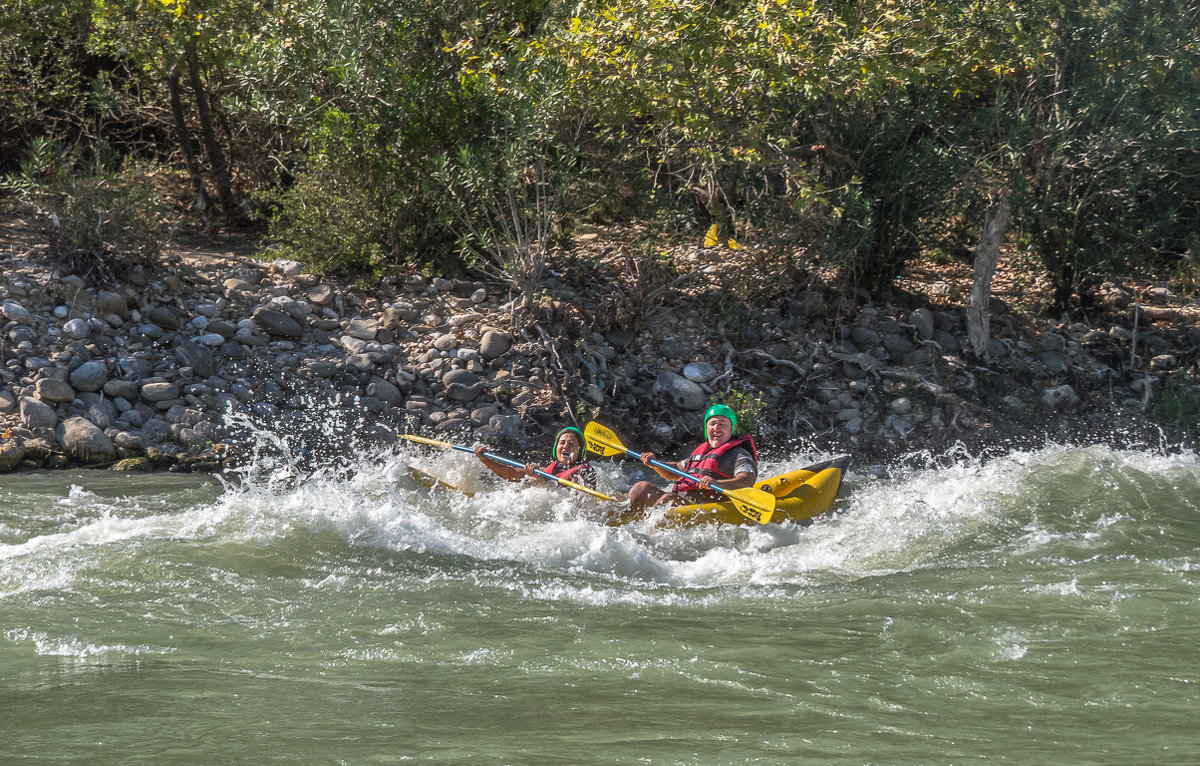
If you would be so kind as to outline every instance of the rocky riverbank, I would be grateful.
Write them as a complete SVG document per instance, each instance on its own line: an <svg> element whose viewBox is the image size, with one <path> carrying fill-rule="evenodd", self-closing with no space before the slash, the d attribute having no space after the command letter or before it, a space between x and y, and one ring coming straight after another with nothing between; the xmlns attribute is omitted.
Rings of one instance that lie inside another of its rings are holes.
<svg viewBox="0 0 1200 766"><path fill-rule="evenodd" d="M697 436L702 408L714 397L731 401L752 422L764 446L786 442L816 451L849 451L872 463L924 450L942 454L958 443L975 452L994 445L1028 445L1046 438L1160 438L1154 415L1168 380L1178 396L1198 401L1198 307L1162 286L1139 293L1115 285L1105 293L1106 319L1088 324L1041 322L1015 315L999 300L993 301L992 340L986 360L967 355L964 313L954 296L961 284L933 282L902 306L808 288L776 300L739 303L727 289L746 254L684 245L663 249L675 268L657 282L602 231L580 238L589 255L554 264L530 310L520 311L509 292L482 281L397 275L369 289L304 273L297 262L257 260L216 246L174 250L157 268L128 270L121 283L98 286L57 269L45 246L13 237L0 257L0 471L87 466L132 470L217 470L244 456L256 425L305 438L327 429L331 411L350 429L388 439L399 428L429 433L449 441L484 441L507 450L545 449L546 435L572 420L600 419L628 434L631 442L669 455Z"/></svg>

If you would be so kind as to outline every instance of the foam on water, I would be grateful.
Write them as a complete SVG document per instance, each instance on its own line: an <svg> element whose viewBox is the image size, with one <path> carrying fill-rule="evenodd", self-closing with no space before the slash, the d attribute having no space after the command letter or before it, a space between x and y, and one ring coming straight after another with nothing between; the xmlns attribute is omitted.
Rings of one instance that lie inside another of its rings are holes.
<svg viewBox="0 0 1200 766"><path fill-rule="evenodd" d="M1106 500L1123 481L1141 487L1148 480L1195 487L1198 471L1195 455L1152 455L1093 447L1054 447L985 461L959 458L940 465L906 469L880 480L851 474L834 514L820 517L810 526L662 528L651 520L616 529L601 524L602 509L591 499L556 488L526 487L495 481L471 457L452 453L421 454L402 450L363 461L348 478L326 477L263 496L251 504L284 526L299 524L332 531L351 543L398 551L446 553L480 559L513 561L537 567L698 588L748 584L806 584L832 578L862 578L971 560L1001 550L1027 556L1069 544L1091 546L1140 510ZM408 467L420 463L422 470L472 488L475 496L422 488L402 478ZM1039 513L1043 493L1073 496L1073 518ZM800 455L765 470L778 471L812 462L812 456ZM606 483L620 485L621 468L604 465ZM1130 470L1139 473L1135 481L1123 478Z"/></svg>
<svg viewBox="0 0 1200 766"><path fill-rule="evenodd" d="M551 760L568 751L580 762L631 761L705 762L719 748L729 762L778 762L833 752L857 763L1002 760L1016 751L1047 762L1078 761L1100 751L1134 762L1154 745L1195 761L1189 723L1197 675L1193 652L1178 638L1196 633L1200 562L1200 464L1195 455L1063 446L978 459L957 449L851 473L834 511L807 525L662 528L653 519L616 528L602 524L600 504L568 490L501 483L468 454L348 441L322 453L267 435L245 468L200 492L175 474L128 478L97 471L76 478L4 477L10 503L0 506L0 654L11 691L4 713L9 750L60 760L85 757L78 743L109 742L112 763L135 752L163 762L432 759ZM599 461L602 490L618 494L643 472L631 462ZM799 451L762 468L771 474L827 457ZM443 477L473 495L420 484L411 467Z"/></svg>
<svg viewBox="0 0 1200 766"><path fill-rule="evenodd" d="M1196 455L1117 451L1104 447L1053 447L986 460L953 455L879 478L850 473L834 512L817 518L810 526L775 524L758 527L663 528L650 520L616 528L603 525L603 506L590 498L555 487L530 487L498 481L469 455L398 447L351 450L340 462L305 471L287 446L264 452L212 502L169 513L150 513L136 502L104 500L76 485L56 503L65 520L61 529L16 540L10 520L0 553L6 572L0 579L0 597L36 588L68 589L75 573L95 560L95 551L155 538L257 543L327 534L347 545L401 553L449 555L603 578L583 584L572 597L587 601L602 593L621 599L624 594L603 584L608 578L699 589L748 585L805 585L915 571L931 566L968 565L1001 555L1051 556L1067 547L1100 550L1113 535L1134 534L1129 527L1153 514L1158 491L1174 492L1187 513L1196 513L1200 470ZM623 463L600 462L603 489L616 494L636 478ZM411 468L445 479L473 495L414 482ZM766 474L812 463L818 456L797 455L763 467ZM1189 570L1195 562L1185 559L1173 565Z"/></svg>
<svg viewBox="0 0 1200 766"><path fill-rule="evenodd" d="M82 663L108 661L115 657L124 658L170 654L175 650L168 647L154 647L147 645L99 645L87 642L76 636L51 636L47 633L26 628L13 628L5 631L3 636L15 644L30 643L38 655L68 658Z"/></svg>

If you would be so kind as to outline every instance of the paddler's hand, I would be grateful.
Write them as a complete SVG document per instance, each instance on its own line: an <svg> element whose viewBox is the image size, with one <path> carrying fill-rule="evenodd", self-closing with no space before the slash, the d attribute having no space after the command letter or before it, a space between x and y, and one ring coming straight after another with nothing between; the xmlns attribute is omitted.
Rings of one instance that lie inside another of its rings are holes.
<svg viewBox="0 0 1200 766"><path fill-rule="evenodd" d="M639 455L639 459L644 465L649 466L651 461L655 460L655 454L652 452L644 452Z"/></svg>
<svg viewBox="0 0 1200 766"><path fill-rule="evenodd" d="M697 485L703 490L709 490L713 489L713 481L712 477L703 475L698 477Z"/></svg>
<svg viewBox="0 0 1200 766"><path fill-rule="evenodd" d="M528 463L523 467L523 471L526 477L535 477L538 469L534 463Z"/></svg>
<svg viewBox="0 0 1200 766"><path fill-rule="evenodd" d="M477 445L473 448L473 452L476 456L478 458L482 460L484 457L485 445Z"/></svg>

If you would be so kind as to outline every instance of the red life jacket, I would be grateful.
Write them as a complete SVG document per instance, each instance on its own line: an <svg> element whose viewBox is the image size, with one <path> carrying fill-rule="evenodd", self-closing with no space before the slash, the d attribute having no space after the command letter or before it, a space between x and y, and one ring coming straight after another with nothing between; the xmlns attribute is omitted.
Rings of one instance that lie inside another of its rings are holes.
<svg viewBox="0 0 1200 766"><path fill-rule="evenodd" d="M740 446L747 446L753 459L757 464L757 451L752 438L749 434L735 437L719 447L710 450L707 440L698 445L684 463L684 471L695 475L708 476L716 480L734 478L720 471L720 459L727 451ZM673 485L672 492L684 492L700 490L700 486L689 478L680 478Z"/></svg>
<svg viewBox="0 0 1200 766"><path fill-rule="evenodd" d="M586 461L582 461L570 467L566 467L555 460L540 470L544 472L569 481L575 481L572 477L581 470L590 469L590 464Z"/></svg>

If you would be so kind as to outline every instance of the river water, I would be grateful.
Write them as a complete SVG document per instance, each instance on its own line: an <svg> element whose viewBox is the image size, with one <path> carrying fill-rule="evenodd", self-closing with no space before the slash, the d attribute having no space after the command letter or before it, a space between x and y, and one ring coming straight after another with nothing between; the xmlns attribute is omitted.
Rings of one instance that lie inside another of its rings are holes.
<svg viewBox="0 0 1200 766"><path fill-rule="evenodd" d="M953 764L970 762L1103 764L1200 762L1200 460L1192 453L1065 446L978 459L954 453L850 475L833 513L808 526L675 529L602 526L589 499L559 490L490 484L469 454L352 449L323 466L303 467L284 453L258 455L246 473L224 479L170 474L122 476L97 471L0 475L0 763L295 764L449 763L514 764ZM636 476L629 464L602 463L601 489L618 493ZM412 465L442 476L472 494L425 487L412 479ZM763 467L772 474L828 456L799 454Z"/></svg>

